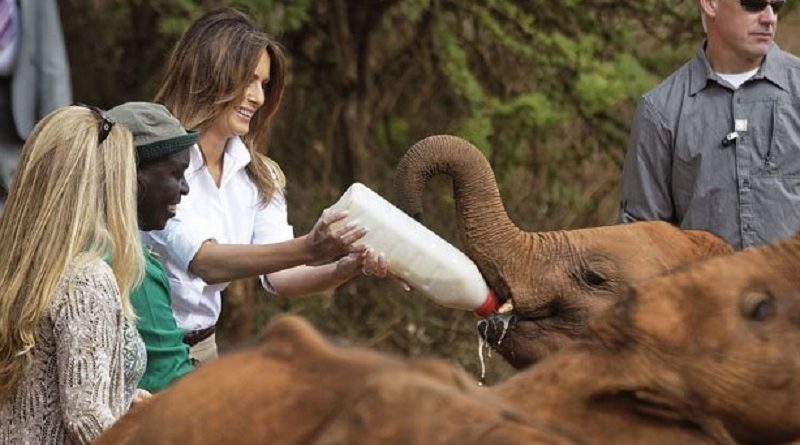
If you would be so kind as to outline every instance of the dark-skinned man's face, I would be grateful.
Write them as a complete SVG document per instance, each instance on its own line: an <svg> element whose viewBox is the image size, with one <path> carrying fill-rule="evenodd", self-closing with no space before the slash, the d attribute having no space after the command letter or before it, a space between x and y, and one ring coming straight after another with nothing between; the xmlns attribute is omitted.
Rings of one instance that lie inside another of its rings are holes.
<svg viewBox="0 0 800 445"><path fill-rule="evenodd" d="M186 149L158 159L146 161L138 165L137 178L138 189L137 193L139 229L144 231L159 230L163 229L169 219L175 216L176 208L182 197L189 192L189 187L184 177L184 173L189 164L190 150Z"/></svg>

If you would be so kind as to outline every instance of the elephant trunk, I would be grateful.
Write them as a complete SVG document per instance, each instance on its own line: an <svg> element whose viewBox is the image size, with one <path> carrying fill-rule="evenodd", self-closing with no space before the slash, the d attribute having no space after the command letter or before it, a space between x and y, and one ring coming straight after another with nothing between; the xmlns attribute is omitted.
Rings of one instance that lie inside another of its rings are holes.
<svg viewBox="0 0 800 445"><path fill-rule="evenodd" d="M499 255L505 252L514 252L517 246L525 245L521 239L526 236L509 218L503 205L492 169L485 157L474 145L456 136L439 135L425 138L411 147L399 162L395 178L396 205L419 220L422 213L422 194L427 182L436 175L443 174L452 177L459 235L467 255L476 263L491 287L497 292L503 293L505 286L497 269Z"/></svg>

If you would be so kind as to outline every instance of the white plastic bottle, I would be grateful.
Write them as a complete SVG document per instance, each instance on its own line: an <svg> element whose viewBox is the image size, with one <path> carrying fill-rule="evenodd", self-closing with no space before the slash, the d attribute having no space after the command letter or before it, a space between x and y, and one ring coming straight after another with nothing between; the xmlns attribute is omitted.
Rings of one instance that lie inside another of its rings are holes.
<svg viewBox="0 0 800 445"><path fill-rule="evenodd" d="M379 253L383 253L386 257L390 273L403 279L414 288L421 291L437 303L446 307L473 311L478 315L484 317L497 310L497 299L487 285L475 264L462 252L361 183L353 183L330 209L335 210L348 210L348 216L343 221L337 222L334 229L351 221L368 229L368 233L359 241Z"/></svg>

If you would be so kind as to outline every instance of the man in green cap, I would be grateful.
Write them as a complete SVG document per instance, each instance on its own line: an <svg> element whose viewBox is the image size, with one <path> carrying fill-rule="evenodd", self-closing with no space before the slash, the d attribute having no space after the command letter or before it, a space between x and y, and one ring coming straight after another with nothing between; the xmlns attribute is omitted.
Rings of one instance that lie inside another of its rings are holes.
<svg viewBox="0 0 800 445"><path fill-rule="evenodd" d="M138 222L140 231L161 230L175 213L182 196L188 194L189 188L183 174L189 164L189 148L197 142L197 133L186 131L175 117L162 105L145 102L127 102L108 111L109 118L131 130L137 154L137 180ZM183 342L184 331L177 325L172 311L169 281L160 262L145 245L145 276L142 284L131 293L131 302L138 317L137 327L145 343L147 354L147 369L138 387L151 392L159 391L193 369L188 353L190 349Z"/></svg>

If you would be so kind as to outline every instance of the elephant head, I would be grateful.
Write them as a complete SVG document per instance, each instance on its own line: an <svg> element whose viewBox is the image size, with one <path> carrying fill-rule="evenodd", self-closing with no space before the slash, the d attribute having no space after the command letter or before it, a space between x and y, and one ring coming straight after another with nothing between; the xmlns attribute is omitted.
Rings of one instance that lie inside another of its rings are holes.
<svg viewBox="0 0 800 445"><path fill-rule="evenodd" d="M518 368L526 367L575 340L584 339L586 323L590 316L614 302L631 282L654 276L696 260L733 251L726 243L710 233L699 231L682 231L665 222L647 222L567 231L537 232L523 231L512 222L505 211L491 167L481 152L467 141L453 136L431 136L417 143L408 150L398 165L395 181L397 205L418 220L422 213L422 194L427 181L437 174L449 175L452 179L459 236L466 254L473 260L500 301L510 303L514 310L487 318L481 329L482 334L509 363Z"/></svg>

